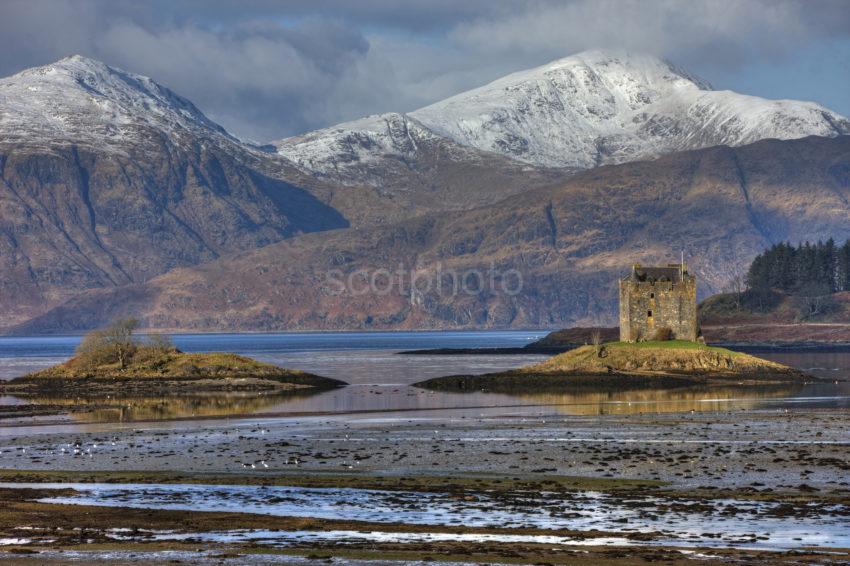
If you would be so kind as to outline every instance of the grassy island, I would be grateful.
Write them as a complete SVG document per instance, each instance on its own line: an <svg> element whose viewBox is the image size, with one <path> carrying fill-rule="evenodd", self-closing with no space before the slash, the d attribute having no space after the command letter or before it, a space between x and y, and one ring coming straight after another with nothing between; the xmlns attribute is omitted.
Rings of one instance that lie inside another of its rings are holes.
<svg viewBox="0 0 850 566"><path fill-rule="evenodd" d="M414 384L425 389L457 391L488 390L498 392L523 392L574 388L597 389L618 389L648 387L669 387L723 383L780 383L812 381L816 379L790 367L742 353L692 342L674 340L633 343L616 342L582 346L552 357L541 363L505 372L474 376L464 375L440 377Z"/></svg>
<svg viewBox="0 0 850 566"><path fill-rule="evenodd" d="M2 386L4 393L19 395L44 395L85 397L178 394L190 394L233 391L296 392L333 388L345 385L343 382L297 370L287 369L231 353L184 353L175 348L167 337L153 336L141 339L133 335L135 320L118 321L105 330L93 332L85 337L72 358L61 364L13 379Z"/></svg>

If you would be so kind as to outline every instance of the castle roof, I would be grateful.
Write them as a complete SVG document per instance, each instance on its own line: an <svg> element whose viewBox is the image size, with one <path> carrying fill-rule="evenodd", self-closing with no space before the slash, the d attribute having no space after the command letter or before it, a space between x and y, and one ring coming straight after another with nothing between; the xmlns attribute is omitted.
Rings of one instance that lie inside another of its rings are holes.
<svg viewBox="0 0 850 566"><path fill-rule="evenodd" d="M649 282L654 282L667 281L677 283L683 280L682 275L684 274L685 278L689 277L686 267L680 264L669 264L666 266L657 266L643 267L639 265L633 266L632 272L627 278L634 281Z"/></svg>

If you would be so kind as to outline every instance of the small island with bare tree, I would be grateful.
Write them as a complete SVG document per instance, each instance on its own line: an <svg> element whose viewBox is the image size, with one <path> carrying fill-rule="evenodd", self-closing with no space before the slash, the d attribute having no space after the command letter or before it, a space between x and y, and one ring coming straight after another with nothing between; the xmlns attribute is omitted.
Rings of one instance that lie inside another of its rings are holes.
<svg viewBox="0 0 850 566"><path fill-rule="evenodd" d="M17 395L91 396L186 394L235 391L280 392L302 392L343 387L345 382L296 370L283 368L232 353L185 353L177 349L168 336L157 334L140 337L134 333L138 323L135 319L118 320L104 329L91 332L84 337L72 358L61 364L16 378L3 385L4 393Z"/></svg>

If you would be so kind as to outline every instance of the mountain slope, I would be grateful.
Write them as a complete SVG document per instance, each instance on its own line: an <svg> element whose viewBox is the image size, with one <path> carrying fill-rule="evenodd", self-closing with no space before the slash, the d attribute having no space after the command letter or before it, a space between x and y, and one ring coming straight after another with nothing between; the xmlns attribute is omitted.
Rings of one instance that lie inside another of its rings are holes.
<svg viewBox="0 0 850 566"><path fill-rule="evenodd" d="M632 263L670 262L682 251L698 277L701 297L721 290L733 275L743 273L750 260L771 243L833 237L840 242L850 236L850 135L833 138L812 137L790 141L766 140L739 148L718 147L675 154L650 161L603 167L585 172L558 186L526 192L494 205L469 211L421 216L396 225L305 235L194 268L175 269L142 285L86 293L17 329L21 332L60 332L97 326L115 316L136 315L149 327L188 330L240 330L374 328L545 327L614 322L617 277ZM404 289L397 284L387 292L387 272L396 274L402 265ZM410 290L411 273L433 285ZM453 272L466 286L453 294ZM350 279L353 285L342 293L339 283ZM520 273L523 292L511 293L517 282ZM368 290L373 276L376 288Z"/></svg>
<svg viewBox="0 0 850 566"><path fill-rule="evenodd" d="M567 169L554 169L530 165L493 153L461 145L435 134L408 116L394 113L369 117L276 142L278 153L317 179L338 187L334 192L339 198L351 193L379 196L381 218L368 218L369 211L358 195L358 207L346 206L347 202L333 201L355 225L363 225L435 210L461 210L492 203L514 194L562 180L574 171ZM387 206L397 206L401 214L393 214Z"/></svg>
<svg viewBox="0 0 850 566"><path fill-rule="evenodd" d="M344 182L357 178L363 168L380 169L389 158L416 154L415 137L443 138L461 146L502 155L530 164L574 170L657 157L666 153L722 145L738 146L769 138L794 139L810 135L827 136L850 134L850 120L817 104L790 100L769 100L728 91L714 91L708 83L660 59L646 55L609 51L588 51L537 68L508 75L489 84L452 97L408 114L373 117L277 142L278 151L308 171Z"/></svg>
<svg viewBox="0 0 850 566"><path fill-rule="evenodd" d="M232 252L255 248L300 233L348 226L342 215L302 188L262 171L255 162L263 155L244 146L199 112L192 104L149 79L117 70L92 60L76 56L0 80L0 297L0 326L24 320L82 290L144 281L176 266L197 264Z"/></svg>

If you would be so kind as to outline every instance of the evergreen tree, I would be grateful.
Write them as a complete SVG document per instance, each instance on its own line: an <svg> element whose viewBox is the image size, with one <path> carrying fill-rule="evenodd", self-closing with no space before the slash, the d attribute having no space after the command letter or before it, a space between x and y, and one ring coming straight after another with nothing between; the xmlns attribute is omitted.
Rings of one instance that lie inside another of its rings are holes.
<svg viewBox="0 0 850 566"><path fill-rule="evenodd" d="M843 246L836 251L837 258L836 265L836 269L837 291L845 291L850 290L850 239Z"/></svg>
<svg viewBox="0 0 850 566"><path fill-rule="evenodd" d="M806 242L794 246L787 242L783 242L776 244L756 257L749 268L746 278L748 288L754 290L778 290L797 294L801 293L812 294L813 289L827 290L827 294L850 289L850 240L846 241L841 247L837 247L834 239L830 238L826 242L820 241L814 244Z"/></svg>

